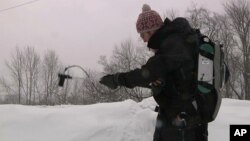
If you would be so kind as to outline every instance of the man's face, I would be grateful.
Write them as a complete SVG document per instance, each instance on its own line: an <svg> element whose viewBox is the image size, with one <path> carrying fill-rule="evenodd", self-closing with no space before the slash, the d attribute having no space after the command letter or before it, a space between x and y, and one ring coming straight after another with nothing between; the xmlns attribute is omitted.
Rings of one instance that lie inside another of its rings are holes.
<svg viewBox="0 0 250 141"><path fill-rule="evenodd" d="M144 42L148 42L151 37L153 34L153 32L143 32L145 33L141 33L140 36L143 40ZM159 50L150 48L148 49L154 53L155 53Z"/></svg>
<svg viewBox="0 0 250 141"><path fill-rule="evenodd" d="M143 40L144 42L148 42L150 38L152 35L150 32L143 32L145 33L141 33L140 36Z"/></svg>

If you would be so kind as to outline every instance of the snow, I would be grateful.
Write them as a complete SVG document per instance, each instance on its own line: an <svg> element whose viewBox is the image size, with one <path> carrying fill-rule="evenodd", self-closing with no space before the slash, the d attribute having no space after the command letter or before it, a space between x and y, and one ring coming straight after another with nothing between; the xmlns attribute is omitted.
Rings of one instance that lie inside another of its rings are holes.
<svg viewBox="0 0 250 141"><path fill-rule="evenodd" d="M152 98L150 98L138 103L131 100L127 100L122 102L108 103L103 103L91 105L71 105L49 106L34 106L12 105L0 105L0 141L152 141L157 113L153 111L156 104ZM234 124L250 124L250 114L249 110L250 105L250 101L243 101L228 99L223 99L221 108L218 115L217 119L213 122L209 124L209 140L214 141L229 141L229 125Z"/></svg>

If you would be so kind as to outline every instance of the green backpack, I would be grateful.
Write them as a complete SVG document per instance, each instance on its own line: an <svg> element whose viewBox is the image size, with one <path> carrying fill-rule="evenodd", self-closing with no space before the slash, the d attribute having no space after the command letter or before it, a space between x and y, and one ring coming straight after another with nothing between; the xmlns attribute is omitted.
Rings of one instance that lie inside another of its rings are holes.
<svg viewBox="0 0 250 141"><path fill-rule="evenodd" d="M195 73L194 73L196 89L194 99L192 103L200 115L202 121L207 123L213 121L216 117L220 108L221 103L222 99L221 93L221 89L226 81L227 82L229 75L229 71L227 66L224 61L224 56L223 47L221 44L215 43L210 39L206 36L202 35L199 30L195 30L195 34L191 35L196 38L196 42L195 53L194 57L196 61Z"/></svg>

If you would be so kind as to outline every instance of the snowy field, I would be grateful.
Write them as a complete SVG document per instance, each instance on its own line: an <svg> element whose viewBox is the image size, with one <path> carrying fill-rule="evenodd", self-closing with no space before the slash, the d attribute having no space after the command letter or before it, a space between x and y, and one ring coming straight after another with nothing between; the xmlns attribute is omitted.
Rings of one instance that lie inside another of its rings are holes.
<svg viewBox="0 0 250 141"><path fill-rule="evenodd" d="M65 105L59 106L33 106L11 105L0 105L0 141L152 141L152 138L154 130L156 115L157 115L153 110L156 104L152 98L150 98L138 103L131 100L127 100L122 102L97 104L84 106ZM243 101L227 99L223 99L222 106L216 121L209 124L209 141L229 141L229 124L250 124L250 114L249 109L250 105L250 101Z"/></svg>

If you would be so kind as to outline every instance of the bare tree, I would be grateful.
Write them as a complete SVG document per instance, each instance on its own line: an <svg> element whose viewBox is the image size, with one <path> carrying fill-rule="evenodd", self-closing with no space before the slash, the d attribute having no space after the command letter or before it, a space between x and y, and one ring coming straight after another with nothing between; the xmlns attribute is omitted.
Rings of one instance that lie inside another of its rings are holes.
<svg viewBox="0 0 250 141"><path fill-rule="evenodd" d="M197 7L197 5L194 5L192 9L188 9L187 12L187 18L192 26L193 28L200 29L203 34L207 35L210 39L215 40L217 40L219 35L218 36L219 32L217 31L221 30L221 24L220 26L218 20L217 22L219 15L216 13L212 12L205 8L201 7Z"/></svg>
<svg viewBox="0 0 250 141"><path fill-rule="evenodd" d="M104 68L104 74L113 74L119 72L127 72L141 67L141 65L145 64L145 63L149 56L146 55L150 55L149 54L137 47L133 44L131 40L126 40L119 45L121 46L115 46L111 60L109 61L104 57L103 56L99 62ZM116 92L118 93L112 94L113 99L114 97L118 100L120 100L129 99L127 98L133 99L137 101L141 101L146 94L148 97L148 92L144 89L137 87L133 89L121 88ZM144 50L146 49L145 47Z"/></svg>
<svg viewBox="0 0 250 141"><path fill-rule="evenodd" d="M16 47L14 54L12 54L10 59L7 62L6 60L6 65L10 73L11 79L7 79L10 81L7 81L3 76L0 81L0 82L5 91L8 95L17 95L18 97L18 101L17 103L21 104L22 92L21 87L22 89L22 85L23 69L23 59L24 57L22 51L18 48ZM11 97L9 97L9 100L11 100ZM14 103L16 103L15 101Z"/></svg>
<svg viewBox="0 0 250 141"><path fill-rule="evenodd" d="M18 49L20 48L16 48L15 52L12 56L10 60L11 61L6 61L6 65L10 73L10 76L12 81L7 83L6 79L2 78L1 80L1 84L4 85L6 92L13 95L18 95L18 104L22 103L22 96L25 96L26 104L32 104L31 101L35 102L36 97L35 96L36 91L35 87L38 80L39 66L39 60L40 62L39 56L32 47L27 47L23 50Z"/></svg>
<svg viewBox="0 0 250 141"><path fill-rule="evenodd" d="M74 80L72 85L73 87L72 86L72 91L70 92L68 97L67 102L71 104L83 104L82 102L82 98L81 98L82 96L80 90L81 92L80 86L81 88L81 82L79 81L83 81L81 79L77 79L75 80Z"/></svg>
<svg viewBox="0 0 250 141"><path fill-rule="evenodd" d="M36 98L36 87L38 80L39 68L40 62L40 58L38 54L35 51L33 47L26 47L24 50L23 54L24 56L24 75L22 83L23 85L22 87L24 92L26 96L26 104L33 104L31 103L36 101L34 101Z"/></svg>
<svg viewBox="0 0 250 141"><path fill-rule="evenodd" d="M16 48L15 55L12 55L10 62L6 62L7 67L8 67L10 71L11 69L11 74L14 80L15 81L17 82L18 96L18 102L20 105L21 101L21 87L22 83L23 67L23 61L24 61L23 59L24 57L22 53L19 49L20 48Z"/></svg>
<svg viewBox="0 0 250 141"><path fill-rule="evenodd" d="M207 17L204 15L209 15L209 11L207 9L200 7L199 7L195 4L193 4L192 9L188 9L186 13L187 13L187 16L186 17L191 25L192 25L193 28L202 29L204 28L204 24L203 24L205 20L203 19Z"/></svg>
<svg viewBox="0 0 250 141"><path fill-rule="evenodd" d="M40 83L42 90L38 90L40 91L40 95L44 95L42 99L44 100L45 104L50 105L54 103L53 98L55 98L58 92L58 71L62 69L62 65L60 63L55 51L51 50L48 50L45 54L43 58L43 61L41 67L41 85Z"/></svg>
<svg viewBox="0 0 250 141"><path fill-rule="evenodd" d="M163 19L169 18L167 19L173 20L178 17L178 12L173 9L169 10L165 10L167 11L163 14Z"/></svg>
<svg viewBox="0 0 250 141"><path fill-rule="evenodd" d="M235 54L235 48L237 45L237 43L235 39L234 38L234 33L229 23L229 18L225 15L219 15L217 14L214 18L215 20L218 24L219 25L217 31L217 38L223 46L224 56L225 63L228 65L229 69L231 72L231 76L228 83L226 84L224 89L225 97L230 98L236 97L234 96L235 94L237 98L241 98L241 97L238 90L234 89L237 87L235 82L236 82L238 78L239 66L239 60L237 54Z"/></svg>
<svg viewBox="0 0 250 141"><path fill-rule="evenodd" d="M234 95L235 93L236 98L240 99L244 99L244 82L242 76L242 57L240 53L236 51L234 51L234 52L230 58L230 61L229 66L231 66L230 73L231 71L231 74L229 84L228 84L231 89L233 93ZM235 98L234 96L233 94L233 98Z"/></svg>
<svg viewBox="0 0 250 141"><path fill-rule="evenodd" d="M0 79L1 93L5 94L3 96L3 98L4 102L2 103L7 103L20 104L20 102L18 101L22 101L18 99L20 98L17 98L17 96L20 97L17 95L16 94L15 87L13 86L9 83L8 83L6 79L2 76Z"/></svg>
<svg viewBox="0 0 250 141"><path fill-rule="evenodd" d="M90 104L100 102L106 102L110 100L111 101L110 99L112 95L115 97L115 93L109 89L105 88L104 86L99 83L100 73L92 71L88 71L88 77L83 78L82 84L81 91L82 102L85 104Z"/></svg>
<svg viewBox="0 0 250 141"><path fill-rule="evenodd" d="M240 55L242 56L242 65L243 63L242 69L242 73L241 71L243 82L244 80L244 91L245 99L250 100L250 2L246 0L231 0L231 1L225 4L224 6L225 10L231 21L231 25L236 33L238 40L236 40L240 43L238 44L239 46L238 50L240 51Z"/></svg>

